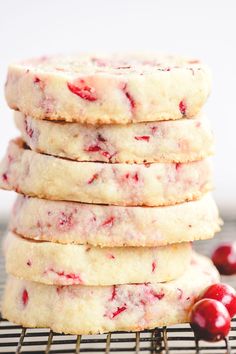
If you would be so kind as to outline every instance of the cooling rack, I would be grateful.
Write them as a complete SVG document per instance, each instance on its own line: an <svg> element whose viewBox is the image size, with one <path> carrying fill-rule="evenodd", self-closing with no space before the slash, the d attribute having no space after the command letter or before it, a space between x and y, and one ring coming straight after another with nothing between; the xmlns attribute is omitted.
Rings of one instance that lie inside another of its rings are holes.
<svg viewBox="0 0 236 354"><path fill-rule="evenodd" d="M167 327L157 328L151 331L145 331L133 333L121 332L109 333L104 335L90 336L80 336L64 335L52 332L48 329L37 329L23 328L13 324L5 320L0 317L0 353L14 353L18 354L23 353L51 354L88 353L102 353L106 354L111 353L123 353L178 354L236 354L236 318L232 322L232 326L230 335L226 340L213 344L202 341L197 341L189 325L182 325ZM213 249L215 243L219 243L222 237L225 240L233 239L236 235L236 222L228 222L225 226L222 234L209 242L199 242L196 247L201 253L209 254L209 249ZM2 291L5 277L2 258L1 256L0 267L0 294ZM236 286L236 277L230 277L222 280Z"/></svg>

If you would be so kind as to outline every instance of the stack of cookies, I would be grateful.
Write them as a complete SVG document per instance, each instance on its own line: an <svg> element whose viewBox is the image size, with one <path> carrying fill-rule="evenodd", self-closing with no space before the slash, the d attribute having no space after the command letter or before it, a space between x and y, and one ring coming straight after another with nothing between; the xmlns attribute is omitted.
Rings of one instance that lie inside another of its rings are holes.
<svg viewBox="0 0 236 354"><path fill-rule="evenodd" d="M1 188L16 191L19 195L14 206L5 245L6 269L9 275L3 302L3 315L12 322L32 327L48 327L58 332L82 334L122 330L139 330L188 321L189 310L201 291L219 279L217 271L209 260L192 252L191 241L211 238L219 228L218 210L211 195L212 179L208 158L213 152L213 138L208 119L200 111L210 92L210 75L208 69L197 60L168 56L83 56L74 57L40 58L10 66L6 86L6 96L9 106L16 111L13 117L22 136L10 142L6 155L0 166Z"/></svg>

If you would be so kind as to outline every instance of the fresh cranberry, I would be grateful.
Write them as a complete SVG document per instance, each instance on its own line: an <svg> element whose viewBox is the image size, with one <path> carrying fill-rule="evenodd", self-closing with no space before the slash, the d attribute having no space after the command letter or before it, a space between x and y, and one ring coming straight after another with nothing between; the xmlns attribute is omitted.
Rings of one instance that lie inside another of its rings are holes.
<svg viewBox="0 0 236 354"><path fill-rule="evenodd" d="M185 100L181 100L183 101L180 101L179 105L179 109L182 115L185 115L187 106L186 107L186 103Z"/></svg>
<svg viewBox="0 0 236 354"><path fill-rule="evenodd" d="M216 248L212 255L212 260L214 264L222 275L229 275L236 274L236 242L232 242L234 243L225 243L221 244L218 248Z"/></svg>
<svg viewBox="0 0 236 354"><path fill-rule="evenodd" d="M230 317L228 312L225 306L220 302L216 300L210 299L202 299L195 304L192 309L190 317L190 322L195 334L198 339L202 339L208 341L213 342L221 340L227 336L230 330Z"/></svg>
<svg viewBox="0 0 236 354"><path fill-rule="evenodd" d="M67 85L68 89L74 94L77 95L83 99L87 100L88 101L95 101L98 99L96 91L94 87L89 87L83 79L80 80L78 80L74 83L73 84L68 82Z"/></svg>
<svg viewBox="0 0 236 354"><path fill-rule="evenodd" d="M26 306L28 302L29 297L28 294L27 290L25 288L22 293L22 301L24 306Z"/></svg>
<svg viewBox="0 0 236 354"><path fill-rule="evenodd" d="M206 298L218 300L220 302L226 307L231 317L233 317L236 313L236 290L229 285L225 284L214 284L210 286L204 291L204 292L201 297L201 299Z"/></svg>

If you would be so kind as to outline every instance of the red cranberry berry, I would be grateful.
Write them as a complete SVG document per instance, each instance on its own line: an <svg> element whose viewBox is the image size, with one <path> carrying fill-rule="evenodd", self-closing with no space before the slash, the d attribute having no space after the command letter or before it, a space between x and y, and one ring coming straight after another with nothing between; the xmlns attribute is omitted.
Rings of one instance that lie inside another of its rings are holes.
<svg viewBox="0 0 236 354"><path fill-rule="evenodd" d="M221 244L218 248L216 248L212 255L212 260L214 264L222 275L229 275L236 274L236 242L232 242L234 243L225 243Z"/></svg>
<svg viewBox="0 0 236 354"><path fill-rule="evenodd" d="M204 291L204 292L201 297L201 299L206 298L210 299L214 299L220 302L225 306L229 313L231 317L232 318L236 313L236 290L229 285L225 284L214 284L210 286Z"/></svg>
<svg viewBox="0 0 236 354"><path fill-rule="evenodd" d="M185 100L181 100L183 101L180 101L179 105L179 109L182 115L185 115L186 114L186 110L187 108Z"/></svg>
<svg viewBox="0 0 236 354"><path fill-rule="evenodd" d="M220 302L216 300L210 299L203 299L194 304L192 309L190 317L190 322L195 334L198 339L202 339L208 341L213 342L221 340L227 336L230 330L230 317L228 312L225 306Z"/></svg>

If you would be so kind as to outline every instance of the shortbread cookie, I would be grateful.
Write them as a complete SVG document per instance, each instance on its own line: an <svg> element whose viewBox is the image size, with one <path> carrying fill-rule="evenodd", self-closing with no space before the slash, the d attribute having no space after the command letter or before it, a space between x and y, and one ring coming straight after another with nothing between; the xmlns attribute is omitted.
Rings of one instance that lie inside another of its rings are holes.
<svg viewBox="0 0 236 354"><path fill-rule="evenodd" d="M121 205L148 205L152 206L165 205L191 200L199 197L212 188L209 162L205 160L183 164L179 163L128 164L116 164L93 162L77 162L38 153L25 148L22 139L11 141L6 155L0 166L0 186L4 189L14 190L27 195L42 198L56 200L68 200L89 203L95 203Z"/></svg>
<svg viewBox="0 0 236 354"><path fill-rule="evenodd" d="M10 224L10 229L19 234L31 239L64 243L87 244L95 246L117 247L126 246L145 246L149 247L162 246L168 244L180 242L187 242L202 239L207 239L213 237L215 232L219 231L220 221L217 207L210 193L198 200L170 206L160 207L128 207L87 204L72 202L52 201L41 199L19 196L13 209Z"/></svg>
<svg viewBox="0 0 236 354"><path fill-rule="evenodd" d="M13 233L9 233L5 241L6 269L8 273L21 278L47 284L68 285L74 284L93 285L107 285L133 283L156 282L170 281L177 278L184 273L190 262L191 254L191 243L182 243L153 248L149 247L131 247L109 248L91 247L84 245L61 244L50 242L28 240Z"/></svg>
<svg viewBox="0 0 236 354"><path fill-rule="evenodd" d="M213 136L209 122L203 114L193 119L184 119L173 121L169 121L142 123L123 125L105 125L97 126L85 125L77 123L65 123L34 119L19 112L15 112L15 119L16 124L21 133L24 140L32 150L52 155L80 161L95 161L119 163L120 162L136 163L149 162L186 162L199 160L213 154Z"/></svg>
<svg viewBox="0 0 236 354"><path fill-rule="evenodd" d="M13 322L28 327L48 327L57 332L76 334L101 333L111 331L137 331L167 325L188 322L190 309L201 292L208 286L219 281L219 275L209 259L195 255L190 266L186 268L186 272L179 279L165 283L151 283L98 287L87 287L79 285L67 286L56 286L41 284L9 277L3 301L3 316Z"/></svg>
<svg viewBox="0 0 236 354"><path fill-rule="evenodd" d="M5 91L8 104L11 108L40 119L47 119L61 120L95 124L99 123L125 123L176 119L195 116L200 110L209 95L211 79L209 69L197 60L183 57L152 55L128 55L99 56L79 55L72 57L45 57L16 64L12 64L9 68Z"/></svg>

